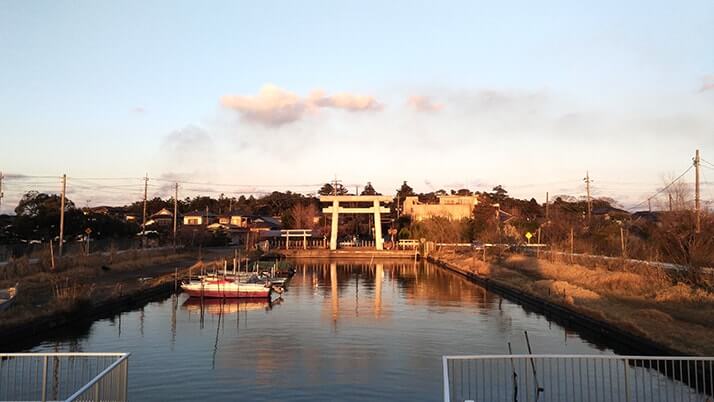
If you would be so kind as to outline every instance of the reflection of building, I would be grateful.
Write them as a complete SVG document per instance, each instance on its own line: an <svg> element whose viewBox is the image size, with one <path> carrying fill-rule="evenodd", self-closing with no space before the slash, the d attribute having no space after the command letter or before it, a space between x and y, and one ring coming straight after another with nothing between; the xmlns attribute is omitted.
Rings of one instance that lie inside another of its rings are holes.
<svg viewBox="0 0 714 402"><path fill-rule="evenodd" d="M474 206L478 204L478 196L464 196L453 195L449 196L439 196L439 204L424 204L419 202L417 196L410 196L405 198L403 206L403 214L411 216L414 221L421 221L436 217L442 217L451 220L459 220L472 217Z"/></svg>

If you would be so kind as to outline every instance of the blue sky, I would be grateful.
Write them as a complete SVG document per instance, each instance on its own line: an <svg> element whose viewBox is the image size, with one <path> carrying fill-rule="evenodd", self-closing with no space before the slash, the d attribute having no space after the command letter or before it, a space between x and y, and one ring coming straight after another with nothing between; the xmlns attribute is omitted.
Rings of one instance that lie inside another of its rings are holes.
<svg viewBox="0 0 714 402"><path fill-rule="evenodd" d="M582 195L582 178L589 169L600 195L611 195L626 204L638 202L662 185L664 177L684 171L697 147L705 158L714 161L714 8L712 1L548 2L356 2L180 2L176 1L72 2L37 1L0 3L0 169L7 174L84 177L151 177L194 182L224 183L232 186L201 186L214 192L231 193L261 189L255 186L290 185L297 191L315 191L308 184L324 182L336 175L349 185L372 181L379 191L390 192L406 179L419 191L464 186L481 190L500 183L517 195L543 199L545 191ZM51 191L55 184L7 179L3 211L15 203L20 192L34 186ZM129 197L116 189L90 195L91 181L75 197L100 203ZM164 187L155 182L154 193L163 195ZM714 197L708 186L704 196Z"/></svg>

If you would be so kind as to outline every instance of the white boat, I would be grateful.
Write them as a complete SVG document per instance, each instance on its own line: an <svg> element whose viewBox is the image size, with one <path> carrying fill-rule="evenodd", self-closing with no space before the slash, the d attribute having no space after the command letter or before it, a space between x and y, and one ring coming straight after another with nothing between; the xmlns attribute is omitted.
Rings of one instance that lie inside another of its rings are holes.
<svg viewBox="0 0 714 402"><path fill-rule="evenodd" d="M17 293L17 283L16 286L5 289L0 289L0 311L4 311L10 308L15 302L16 297Z"/></svg>
<svg viewBox="0 0 714 402"><path fill-rule="evenodd" d="M193 297L218 298L269 298L272 288L272 284L268 281L263 281L257 280L251 283L251 281L247 282L227 278L217 277L205 277L198 280L192 280L181 285L181 289Z"/></svg>

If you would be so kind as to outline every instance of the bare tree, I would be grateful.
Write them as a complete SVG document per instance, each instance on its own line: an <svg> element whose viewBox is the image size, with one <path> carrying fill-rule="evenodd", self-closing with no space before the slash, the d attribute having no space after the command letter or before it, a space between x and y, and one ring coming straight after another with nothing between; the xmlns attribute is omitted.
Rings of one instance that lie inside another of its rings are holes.
<svg viewBox="0 0 714 402"><path fill-rule="evenodd" d="M310 203L296 202L290 210L290 214L292 218L292 225L294 228L305 229L311 229L315 226L315 222L318 212L314 204Z"/></svg>
<svg viewBox="0 0 714 402"><path fill-rule="evenodd" d="M664 190L657 199L656 202L657 207L662 210L670 210L670 198L671 200L671 209L674 211L681 211L693 209L693 191L692 184L680 179L674 183L675 177L672 173L662 177Z"/></svg>

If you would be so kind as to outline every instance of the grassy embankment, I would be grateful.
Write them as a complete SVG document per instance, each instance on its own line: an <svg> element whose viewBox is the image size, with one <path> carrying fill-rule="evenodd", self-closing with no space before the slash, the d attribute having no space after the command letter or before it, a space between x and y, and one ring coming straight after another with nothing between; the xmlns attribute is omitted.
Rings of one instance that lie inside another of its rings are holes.
<svg viewBox="0 0 714 402"><path fill-rule="evenodd" d="M52 328L95 313L99 309L134 298L138 298L148 291L169 284L173 285L175 268L186 268L197 260L192 253L167 249L154 250L137 250L120 253L99 254L87 256L70 256L63 258L54 271L50 269L49 257L43 256L38 263L31 264L27 259L15 260L0 268L0 287L8 287L20 283L16 303L11 309L0 313L0 339L6 341L19 337L32 335L38 330Z"/></svg>
<svg viewBox="0 0 714 402"><path fill-rule="evenodd" d="M546 259L513 255L484 262L470 252L466 253L446 252L431 256L461 269L558 305L564 306L586 316L609 323L630 333L650 340L671 350L687 354L714 356L714 295L711 285L700 277L697 281L690 280L686 275L667 272L657 268L614 261L605 266L572 264L556 257Z"/></svg>

